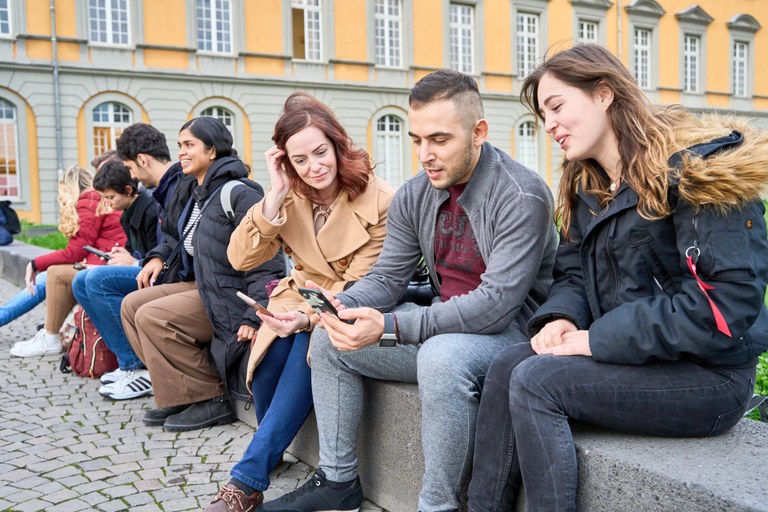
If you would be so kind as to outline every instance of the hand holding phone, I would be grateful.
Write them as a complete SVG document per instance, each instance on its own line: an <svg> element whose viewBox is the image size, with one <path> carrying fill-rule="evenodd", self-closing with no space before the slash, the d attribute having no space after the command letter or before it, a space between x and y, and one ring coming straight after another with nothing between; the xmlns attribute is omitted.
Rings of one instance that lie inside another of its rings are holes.
<svg viewBox="0 0 768 512"><path fill-rule="evenodd" d="M323 294L321 290L308 288L299 288L299 292L311 307L319 314L325 312L333 315L339 318L338 311L328 299ZM354 320L341 320L346 323L353 324Z"/></svg>
<svg viewBox="0 0 768 512"><path fill-rule="evenodd" d="M88 245L82 247L87 251L92 253L105 260L109 260L110 259L110 255L100 250Z"/></svg>
<svg viewBox="0 0 768 512"><path fill-rule="evenodd" d="M265 315L272 317L275 315L263 306L261 304L245 294L239 291L236 292L238 297L242 299L244 302L257 311Z"/></svg>

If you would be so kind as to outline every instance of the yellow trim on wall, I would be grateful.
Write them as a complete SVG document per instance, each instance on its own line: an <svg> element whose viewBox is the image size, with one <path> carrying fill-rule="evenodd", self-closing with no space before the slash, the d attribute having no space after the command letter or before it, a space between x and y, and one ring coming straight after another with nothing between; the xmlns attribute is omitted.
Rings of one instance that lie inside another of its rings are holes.
<svg viewBox="0 0 768 512"><path fill-rule="evenodd" d="M340 63L334 63L334 76L336 80L362 82L368 81L368 66L362 64Z"/></svg>
<svg viewBox="0 0 768 512"><path fill-rule="evenodd" d="M503 76L485 75L485 89L488 91L494 91L511 92L513 89L514 79L510 76Z"/></svg>
<svg viewBox="0 0 768 512"><path fill-rule="evenodd" d="M144 50L144 64L148 67L154 68L187 69L189 65L189 57L186 51L171 50L151 49L148 48Z"/></svg>
<svg viewBox="0 0 768 512"><path fill-rule="evenodd" d="M681 103L681 92L674 90L658 90L658 102L662 104L677 104Z"/></svg>
<svg viewBox="0 0 768 512"><path fill-rule="evenodd" d="M26 40L26 53L28 58L33 59L37 59L51 61L52 59L52 43L48 40Z"/></svg>
<svg viewBox="0 0 768 512"><path fill-rule="evenodd" d="M263 57L247 56L244 58L245 64L245 71L249 74L257 74L275 76L281 76L285 75L286 66L284 58L274 57Z"/></svg>

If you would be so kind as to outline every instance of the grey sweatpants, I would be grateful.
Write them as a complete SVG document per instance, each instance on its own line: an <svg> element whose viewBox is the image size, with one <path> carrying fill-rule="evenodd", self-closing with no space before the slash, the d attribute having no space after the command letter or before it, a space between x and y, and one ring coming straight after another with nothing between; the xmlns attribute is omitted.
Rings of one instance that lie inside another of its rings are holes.
<svg viewBox="0 0 768 512"><path fill-rule="evenodd" d="M432 337L419 346L409 345L385 348L374 345L350 353L335 350L324 328L314 329L311 350L313 395L320 442L320 466L329 480L339 482L353 480L357 475L356 441L363 410L363 377L402 382L418 383L422 409L422 437L425 467L418 507L421 512L453 510L458 508L458 496L467 485L466 478L472 463L475 432L475 423L482 386L487 369L495 356L510 344L529 341L513 322L504 333L493 335L461 334L443 334Z"/></svg>

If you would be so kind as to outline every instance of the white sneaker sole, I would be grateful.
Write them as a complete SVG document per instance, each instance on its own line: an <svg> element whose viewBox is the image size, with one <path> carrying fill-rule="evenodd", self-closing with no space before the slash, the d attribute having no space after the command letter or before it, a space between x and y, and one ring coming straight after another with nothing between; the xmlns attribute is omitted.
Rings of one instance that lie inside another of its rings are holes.
<svg viewBox="0 0 768 512"><path fill-rule="evenodd" d="M38 357L48 355L57 355L62 353L62 348L51 348L40 351L32 352L20 352L16 347L12 347L10 351L10 355L14 357L26 358L27 357Z"/></svg>

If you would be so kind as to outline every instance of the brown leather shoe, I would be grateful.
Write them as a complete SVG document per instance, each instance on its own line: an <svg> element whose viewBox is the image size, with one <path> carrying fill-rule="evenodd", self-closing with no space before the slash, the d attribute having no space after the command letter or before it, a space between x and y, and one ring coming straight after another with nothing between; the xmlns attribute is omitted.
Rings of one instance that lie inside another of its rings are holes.
<svg viewBox="0 0 768 512"><path fill-rule="evenodd" d="M262 492L258 491L249 496L232 484L227 484L219 490L212 502L204 509L204 512L245 512L254 511L264 500Z"/></svg>

